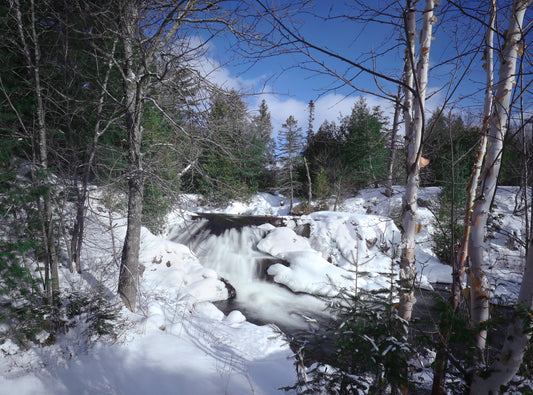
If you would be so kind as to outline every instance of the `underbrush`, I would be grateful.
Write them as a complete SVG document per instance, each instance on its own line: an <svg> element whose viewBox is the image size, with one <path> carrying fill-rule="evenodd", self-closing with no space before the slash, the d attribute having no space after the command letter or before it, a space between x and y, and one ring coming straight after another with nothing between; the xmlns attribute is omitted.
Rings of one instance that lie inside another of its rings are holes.
<svg viewBox="0 0 533 395"><path fill-rule="evenodd" d="M0 345L9 342L23 349L36 345L46 346L56 343L60 336L73 331L79 344L83 344L87 347L98 341L106 341L113 342L117 340L124 326L120 316L121 304L108 299L101 290L94 290L84 292L74 291L62 294L58 307L51 306L43 295L37 292L31 298L3 299L0 305Z"/></svg>
<svg viewBox="0 0 533 395"><path fill-rule="evenodd" d="M430 393L434 376L440 365L444 370L444 388L447 393L466 393L474 375L483 373L497 355L503 341L510 311L495 311L492 318L488 323L490 348L493 352L488 355L487 363L479 365L480 358L475 342L477 329L470 324L465 305L455 311L445 297L437 292L425 294L424 298L431 301L425 313L416 312L417 307L422 310L422 306L415 305L415 314L410 323L403 322L397 315L395 300L390 288L372 291L360 291L358 296L343 294L342 300L331 307L336 318L329 327L316 331L304 340L293 340L291 345L295 353L299 382L290 389L302 394L368 394L401 393L407 390L411 393ZM530 340L520 372L504 390L509 392L531 394L533 344ZM316 344L331 343L328 354L316 355ZM525 321L530 325L531 311L524 310ZM441 356L447 356L442 366L439 361ZM409 336L405 339L402 333L409 330Z"/></svg>

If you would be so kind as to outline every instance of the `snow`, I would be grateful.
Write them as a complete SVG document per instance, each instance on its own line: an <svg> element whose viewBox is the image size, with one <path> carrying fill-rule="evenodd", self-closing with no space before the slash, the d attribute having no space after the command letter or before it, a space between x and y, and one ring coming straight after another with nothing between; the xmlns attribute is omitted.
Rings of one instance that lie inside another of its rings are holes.
<svg viewBox="0 0 533 395"><path fill-rule="evenodd" d="M392 198L387 198L377 189L362 190L358 195L343 202L339 211L318 212L296 218L286 218L285 227L259 226L251 239L228 232L224 243L251 243L251 252L239 263L238 252L227 248L224 254L215 253L212 246L204 257L194 253L190 248L174 241L194 213L207 211L235 214L284 216L288 214L288 203L283 197L260 193L247 202L234 202L223 208L201 207L201 196L184 194L182 207L168 216L167 237L157 236L143 228L140 261L143 271L139 287L138 312L120 311L120 332L117 341L103 340L92 343L82 333L82 328L73 328L58 337L53 345L29 344L25 350L9 339L0 345L0 394L142 394L146 393L199 394L278 394L281 387L295 385L297 378L295 360L284 336L275 326L251 324L245 311L234 310L226 315L211 302L228 299L228 289L220 276L245 275L236 281L237 301L254 303L265 320L288 322L322 311L327 303L310 295L335 296L342 287L355 293L356 289L374 289L388 286L390 273L395 271L400 245L400 233L394 221L399 215L403 188L395 186ZM125 214L119 210L108 212L103 191L92 189L83 255L83 275L72 274L63 266L60 271L60 284L82 292L95 292L97 285L113 303L120 304L115 296L120 252L125 232ZM516 187L499 188L494 219L498 226L487 240L486 255L492 264L490 276L494 298L517 297L524 251L516 240L524 239L522 219L515 211ZM419 195L421 205L418 216L422 231L417 236L416 254L420 286L430 289L433 283L451 283L451 268L439 262L432 251L432 235L435 231L431 205L437 202L440 191L436 188L424 188ZM251 273L241 273L247 260L261 258L267 255L281 259L266 270L276 284L250 281ZM44 330L37 338L44 344L50 335ZM237 264L233 269L224 266L228 260Z"/></svg>

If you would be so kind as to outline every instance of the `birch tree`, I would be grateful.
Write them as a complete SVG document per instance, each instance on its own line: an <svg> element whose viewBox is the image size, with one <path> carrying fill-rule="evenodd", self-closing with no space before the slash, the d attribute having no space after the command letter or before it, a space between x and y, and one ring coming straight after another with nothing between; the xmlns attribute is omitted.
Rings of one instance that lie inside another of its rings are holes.
<svg viewBox="0 0 533 395"><path fill-rule="evenodd" d="M402 205L402 245L400 265L400 281L401 285L399 309L399 317L406 321L410 320L416 299L414 295L414 283L416 275L415 256L415 240L417 225L417 204L420 168L426 163L421 155L424 124L424 114L428 79L429 57L432 38L432 28L436 20L434 16L435 1L431 0L426 0L424 11L423 24L420 39L421 46L415 75L414 63L416 28L416 9L417 1L407 0L406 13L406 27L407 43L405 75L404 114L406 141L406 162L407 182ZM413 94L413 88L417 89L415 98Z"/></svg>
<svg viewBox="0 0 533 395"><path fill-rule="evenodd" d="M527 324L531 322L530 313L525 309L533 310L533 238L530 238L528 245L526 262L518 299L518 306L514 314L514 316L507 329L504 343L497 358L489 367L486 375L475 377L470 389L470 394L498 394L502 385L508 384L518 371L523 361L523 358L531 337L531 333L527 329ZM530 4L530 1L523 1L522 4Z"/></svg>
<svg viewBox="0 0 533 395"><path fill-rule="evenodd" d="M467 189L467 196L462 238L454 266L453 275L453 288L452 292L453 304L455 310L459 303L461 295L461 285L464 279L465 265L468 255L468 246L472 223L472 216L475 198L487 145L487 134L490 121L493 99L494 69L494 53L493 48L496 14L496 0L491 0L490 7L490 17L488 27L485 36L485 46L483 59L486 73L486 86L484 102L483 119L483 123L481 133L481 138L476 155L472 174Z"/></svg>
<svg viewBox="0 0 533 395"><path fill-rule="evenodd" d="M483 351L486 345L487 329L482 327L490 317L489 286L487 275L488 269L488 263L483 256L483 249L487 223L490 206L496 191L498 174L501 166L504 139L507 131L507 125L512 91L515 80L516 63L522 41L522 24L525 12L532 0L515 0L513 6L505 36L505 40L500 57L500 64L498 81L495 87L496 91L489 123L489 128L487 138L487 150L480 177L480 189L473 209L471 233L468 246L470 259L471 281L470 288L471 318L474 324L479 327L476 343L479 350Z"/></svg>

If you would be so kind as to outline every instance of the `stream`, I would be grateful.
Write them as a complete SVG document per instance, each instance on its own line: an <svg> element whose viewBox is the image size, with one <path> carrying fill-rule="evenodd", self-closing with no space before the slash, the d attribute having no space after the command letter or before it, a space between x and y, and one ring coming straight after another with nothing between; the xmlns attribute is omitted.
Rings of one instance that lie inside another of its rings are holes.
<svg viewBox="0 0 533 395"><path fill-rule="evenodd" d="M278 263L289 265L282 260L258 250L256 245L269 231L260 225L267 223L280 227L283 223L283 218L260 216L238 216L218 214L200 214L189 225L172 227L169 232L169 239L175 242L187 245L198 257L201 263L206 267L213 269L235 289L235 297L226 301L215 303L226 314L233 310L240 310L250 322L261 324L273 323L285 332L306 330L329 318L329 314L325 311L327 306L325 301L311 295L293 292L287 288L273 282L267 273L268 266Z"/></svg>
<svg viewBox="0 0 533 395"><path fill-rule="evenodd" d="M264 224L279 226L284 225L284 219L277 217L240 216L210 213L196 215L190 222L170 227L168 238L175 242L187 245L194 252L205 267L212 268L235 289L235 297L214 304L226 314L234 310L242 312L250 322L261 325L274 324L290 339L294 352L299 345L305 344L307 364L316 361L327 362L335 352L334 340L327 333L334 320L328 309L326 300L305 293L295 293L284 286L274 283L267 273L268 266L278 263L289 265L282 260L257 249L258 242L266 236L270 227L265 228ZM417 307L414 318L421 318L426 330L434 330L434 322L432 318L433 297L431 292L419 291L417 295ZM436 290L443 295L448 295L447 288L443 286Z"/></svg>

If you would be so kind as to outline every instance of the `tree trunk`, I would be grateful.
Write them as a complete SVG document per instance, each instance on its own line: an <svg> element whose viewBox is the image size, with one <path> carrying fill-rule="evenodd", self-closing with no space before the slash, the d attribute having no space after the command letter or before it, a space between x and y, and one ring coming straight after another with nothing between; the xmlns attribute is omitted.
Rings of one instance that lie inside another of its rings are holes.
<svg viewBox="0 0 533 395"><path fill-rule="evenodd" d="M123 62L125 124L128 135L128 191L129 195L127 229L122 254L119 279L118 291L127 308L135 312L138 284L138 274L143 197L144 175L141 150L142 134L143 102L152 77L150 73L157 69L158 56L174 37L187 14L191 13L199 0L163 3L157 8L151 10L143 9L149 13L165 12L164 16L160 21L157 29L153 29L152 25L139 34L140 12L145 3L138 0L123 0L121 3L120 38L122 42ZM139 36L143 36L141 42L136 42Z"/></svg>
<svg viewBox="0 0 533 395"><path fill-rule="evenodd" d="M501 60L496 93L491 116L489 133L487 137L487 149L486 156L481 174L481 185L480 192L473 209L471 234L469 242L469 251L471 266L471 286L470 290L471 302L471 319L475 325L480 326L489 319L489 286L487 276L488 265L483 258L483 250L486 227L490 206L496 191L498 174L500 169L504 138L506 134L511 95L515 79L514 77L519 43L522 37L521 33L522 23L526 9L532 0L516 0L513 4L505 41L500 58ZM484 328L477 333L476 344L481 353L485 348L487 332Z"/></svg>
<svg viewBox="0 0 533 395"><path fill-rule="evenodd" d="M400 266L400 284L402 288L400 293L399 316L406 321L410 320L416 299L414 295L414 283L416 275L415 256L415 246L417 206L422 138L423 134L425 101L428 82L429 55L432 37L432 26L435 21L433 16L434 0L426 0L421 38L421 48L416 73L416 84L417 98L416 103L412 103L412 96L405 98L411 102L406 102L406 112L411 107L415 116L408 115L404 120L412 126L406 126L406 158L407 184L403 199L402 216L402 247ZM406 83L410 85L409 76L413 74L414 40L416 33L416 2L408 2L408 18L407 22L408 46L407 62L411 64L406 67Z"/></svg>
<svg viewBox="0 0 533 395"><path fill-rule="evenodd" d="M487 136L491 113L493 100L494 69L493 50L493 43L496 13L496 0L491 0L490 9L490 19L488 28L485 37L485 48L484 53L486 76L486 87L484 103L483 122L481 133L481 138L475 160L471 177L467 189L466 206L462 239L454 266L452 295L454 311L457 307L461 297L461 288L464 277L465 263L468 256L468 245L471 231L473 207L482 166L486 151L487 141Z"/></svg>
<svg viewBox="0 0 533 395"><path fill-rule="evenodd" d="M36 108L37 140L38 148L40 177L44 179L39 182L44 184L42 217L43 221L43 240L45 255L47 278L51 281L45 283L45 288L50 291L51 305L58 305L59 289L59 280L53 223L52 216L52 197L50 188L47 186L48 170L48 152L45 113L45 109L43 101L43 92L40 69L41 55L39 40L36 28L36 24L35 5L33 0L30 1L30 11L31 23L30 30L31 34L30 41L33 45L33 60L29 44L26 38L19 1L15 0L14 3L19 36L28 68L32 71L33 77L33 88L36 99Z"/></svg>
<svg viewBox="0 0 533 395"><path fill-rule="evenodd" d="M94 128L93 138L88 153L88 157L87 161L84 165L81 186L76 185L78 198L77 203L76 219L74 223L73 232L71 242L71 272L73 262L78 273L81 273L81 269L80 256L83 243L86 207L85 207L88 195L89 179L95 158L99 139L109 125L103 128L101 127L102 121L101 117L106 93L111 71L113 66L113 61L117 40L115 39L112 46L112 50L109 56L106 73L103 81L97 108L97 119Z"/></svg>
<svg viewBox="0 0 533 395"><path fill-rule="evenodd" d="M289 151L289 168L290 188L290 199L289 214L292 214L293 209L294 197L293 173L292 152L292 147Z"/></svg>
<svg viewBox="0 0 533 395"><path fill-rule="evenodd" d="M487 85L484 104L484 119L481 134L481 138L476 156L470 181L467 188L466 207L462 237L458 252L455 259L453 269L453 281L451 299L452 307L455 312L459 304L461 296L462 284L464 277L465 263L468 256L468 242L470 235L472 211L481 168L485 156L487 128L490 117L492 102L493 70L493 47L494 25L496 13L496 7L495 0L491 0L489 25L485 37L485 49L484 56L486 63L486 75ZM451 327L446 327L440 335L441 343L437 352L436 359L434 365L434 372L432 394L437 395L444 394L444 386L446 367L448 360L445 349L448 349Z"/></svg>
<svg viewBox="0 0 533 395"><path fill-rule="evenodd" d="M411 162L413 138L413 100L414 78L416 23L416 8L417 0L411 1L407 0L407 13L405 18L406 34L407 35L404 79L405 77L404 104L404 115L406 154L406 168L407 174L410 174L410 168L409 163ZM407 232L407 228L402 228L400 272L401 287L399 311L398 313L400 317L410 319L411 313L416 300L410 286L410 279L414 277L414 272L409 274L409 271L414 264L414 233L411 239ZM404 193L402 205L402 222L406 221L408 207L406 206L407 198L407 191L410 186L408 184ZM416 199L415 201L415 211L416 209Z"/></svg>
<svg viewBox="0 0 533 395"><path fill-rule="evenodd" d="M497 359L491 364L488 370L488 375L482 377L478 375L473 381L470 391L471 394L496 394L500 392L500 387L507 384L514 377L521 365L526 348L529 344L530 334L525 331L526 321L532 320L525 309L533 310L533 237L529 242L526 264L519 295L518 301L519 305L516 310L512 321L508 326L504 344Z"/></svg>
<svg viewBox="0 0 533 395"><path fill-rule="evenodd" d="M399 123L399 119L401 108L401 85L398 86L398 91L395 102L395 108L392 128L391 135L391 139L389 152L387 174L385 196L390 197L392 196L392 183L394 164L395 157L396 151L396 144L397 134Z"/></svg>
<svg viewBox="0 0 533 395"><path fill-rule="evenodd" d="M122 42L124 57L124 73L126 78L124 82L125 98L125 124L128 135L128 195L129 193L127 227L122 254L118 288L119 294L128 309L135 312L138 286L138 271L142 212L143 178L141 150L142 130L141 126L143 105L142 106L143 88L142 81L138 80L134 72L134 39L136 32L139 15L137 5L133 2L124 2L122 26Z"/></svg>
<svg viewBox="0 0 533 395"><path fill-rule="evenodd" d="M310 211L312 199L312 182L309 169L308 163L305 157L303 159L306 171L306 173L308 184L308 208Z"/></svg>

